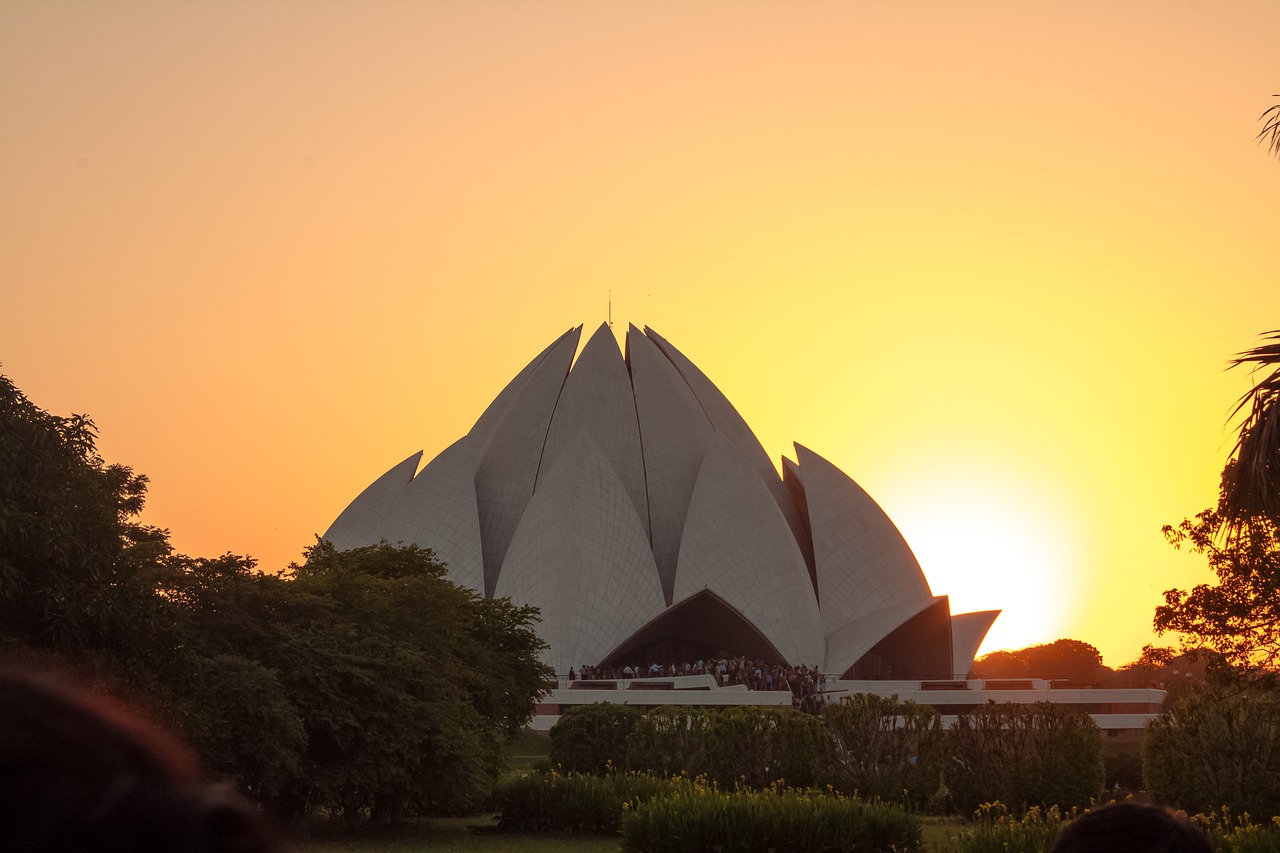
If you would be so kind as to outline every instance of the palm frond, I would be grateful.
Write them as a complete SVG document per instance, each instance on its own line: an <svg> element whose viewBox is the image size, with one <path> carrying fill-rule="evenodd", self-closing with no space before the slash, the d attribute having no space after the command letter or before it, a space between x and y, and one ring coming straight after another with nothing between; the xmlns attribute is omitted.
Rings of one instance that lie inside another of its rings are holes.
<svg viewBox="0 0 1280 853"><path fill-rule="evenodd" d="M1230 419L1240 418L1238 437L1222 477L1221 511L1227 520L1228 534L1235 534L1249 517L1259 515L1280 519L1280 329L1261 334L1262 343L1252 349L1240 353L1228 364L1228 369L1251 364L1255 377L1261 370L1265 375L1256 380L1252 389L1242 396L1231 413ZM1264 373L1267 367L1275 367L1268 375Z"/></svg>
<svg viewBox="0 0 1280 853"><path fill-rule="evenodd" d="M1280 104L1274 104L1260 115L1259 120L1264 122L1263 128L1256 137L1259 142L1266 141L1269 153L1280 157ZM1280 97L1279 93L1272 97Z"/></svg>

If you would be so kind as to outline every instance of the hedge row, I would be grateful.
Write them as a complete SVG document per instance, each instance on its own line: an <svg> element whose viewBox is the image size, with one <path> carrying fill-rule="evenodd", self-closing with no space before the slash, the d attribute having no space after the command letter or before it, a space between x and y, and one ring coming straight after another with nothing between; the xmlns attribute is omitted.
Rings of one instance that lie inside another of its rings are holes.
<svg viewBox="0 0 1280 853"><path fill-rule="evenodd" d="M870 695L855 695L850 701L824 707L822 716L744 706L719 709L664 705L644 715L624 705L598 704L567 709L551 732L551 762L568 771L599 773L613 768L667 775L703 776L725 789L740 786L760 789L779 781L796 788L829 786L842 792L930 810L970 813L981 803L998 799L1021 810L1034 805L1082 806L1101 791L1103 780L1102 743L1099 730L1088 715L1054 704L983 706L947 732L934 708Z"/></svg>
<svg viewBox="0 0 1280 853"><path fill-rule="evenodd" d="M619 830L623 814L650 800L670 796L693 787L694 783L682 778L660 778L645 774L615 773L596 775L552 771L507 779L498 785L494 794L494 804L498 813L497 828L503 832L559 832L581 834L616 834Z"/></svg>
<svg viewBox="0 0 1280 853"><path fill-rule="evenodd" d="M1268 689L1244 689L1236 687L1187 696L1173 703L1149 725L1143 747L1143 774L1149 789L1159 800L1187 810L1211 813L1221 805L1236 813L1267 817L1280 814L1280 694Z"/></svg>
<svg viewBox="0 0 1280 853"><path fill-rule="evenodd" d="M663 779L651 775L619 772L600 776L553 772L510 779L500 785L495 794L500 832L557 832L581 834L622 835L624 849L635 853L715 850L762 851L857 850L866 851L919 850L921 834L920 820L897 807L849 798L834 792L821 793L773 786L760 790L741 788L725 792L708 780L683 776Z"/></svg>
<svg viewBox="0 0 1280 853"><path fill-rule="evenodd" d="M629 853L676 853L732 850L747 853L780 853L823 850L842 851L905 851L921 849L922 831L919 819L895 807L848 798L835 794L815 794L789 789L719 791L714 789L700 791L687 789L670 796L652 800L627 813L622 825L623 849Z"/></svg>
<svg viewBox="0 0 1280 853"><path fill-rule="evenodd" d="M613 772L600 776L552 772L507 780L497 789L498 829L508 832L555 832L622 836L624 850L634 853L711 850L767 851L810 850L919 850L920 820L897 807L842 796L839 792L787 789L775 784L763 790L741 788L726 792L705 779L661 778L643 774ZM1017 816L999 802L982 804L976 811L976 820L952 841L957 853L1043 853L1070 817L1058 809L1033 807ZM1215 849L1227 853L1263 853L1280 849L1280 817L1259 825L1246 814L1237 817L1227 808L1191 818L1209 833Z"/></svg>
<svg viewBox="0 0 1280 853"><path fill-rule="evenodd" d="M982 802L998 801L1020 809L1033 805L1070 807L1085 805L1098 796L1104 779L1101 735L1092 719L1068 707L1050 703L1029 704L988 704L981 713L958 717L946 740L948 748L946 777L952 797L969 813Z"/></svg>

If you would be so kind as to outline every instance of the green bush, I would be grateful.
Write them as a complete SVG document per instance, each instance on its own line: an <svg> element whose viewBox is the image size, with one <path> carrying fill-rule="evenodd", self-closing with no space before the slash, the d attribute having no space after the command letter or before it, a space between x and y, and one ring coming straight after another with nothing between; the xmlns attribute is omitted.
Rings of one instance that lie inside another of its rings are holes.
<svg viewBox="0 0 1280 853"><path fill-rule="evenodd" d="M922 831L919 819L896 807L846 798L838 794L825 795L788 789L722 791L697 785L658 799L652 799L627 812L622 824L623 850L632 853L692 853L698 851L772 852L799 851L905 851L922 849Z"/></svg>
<svg viewBox="0 0 1280 853"><path fill-rule="evenodd" d="M945 735L938 712L932 707L869 694L856 694L848 701L823 707L822 718L829 743L829 764L832 783L843 791L890 802L905 801L917 807L923 806L939 791Z"/></svg>
<svg viewBox="0 0 1280 853"><path fill-rule="evenodd" d="M962 811L971 813L983 802L1000 801L1019 811L1035 805L1084 806L1101 791L1104 775L1100 730L1085 712L1050 703L1018 704L989 703L972 714L960 716L947 736L950 758L945 778L952 796Z"/></svg>
<svg viewBox="0 0 1280 853"><path fill-rule="evenodd" d="M1280 814L1280 700L1274 693L1236 688L1235 693L1220 689L1183 697L1148 724L1143 749L1143 773L1148 788L1159 801L1191 811L1211 812L1224 805L1234 813L1268 817Z"/></svg>
<svg viewBox="0 0 1280 853"><path fill-rule="evenodd" d="M1104 788L1109 791L1117 790L1136 791L1143 789L1141 745L1136 743L1119 744L1103 741L1104 777Z"/></svg>
<svg viewBox="0 0 1280 853"><path fill-rule="evenodd" d="M602 776L575 773L563 774L554 771L548 774L535 774L508 779L498 785L494 795L498 830L504 832L562 832L592 834L614 834L618 832L623 813L648 800L690 788L694 783L679 779L661 779L641 774L619 773Z"/></svg>
<svg viewBox="0 0 1280 853"><path fill-rule="evenodd" d="M726 788L739 784L760 789L782 779L789 785L807 788L825 778L827 744L821 722L811 715L797 713L788 708L774 710L752 706L738 706L712 709L684 706L661 706L650 711L634 727L628 745L628 767L662 776L684 774L691 777L704 776Z"/></svg>
<svg viewBox="0 0 1280 853"><path fill-rule="evenodd" d="M607 703L567 707L550 731L550 763L566 772L602 774L610 768L624 769L628 739L641 717L640 712L631 706Z"/></svg>
<svg viewBox="0 0 1280 853"><path fill-rule="evenodd" d="M786 709L773 710L750 706L737 706L718 709L710 714L706 734L706 765L701 771L724 788L740 785L764 789L777 781L798 788L810 787L825 776L827 744L822 725L818 718Z"/></svg>
<svg viewBox="0 0 1280 853"><path fill-rule="evenodd" d="M637 722L628 739L627 745L628 767L637 771L646 771L661 776L670 776L682 773L693 777L705 772L707 764L707 743L706 732L710 717L704 708L689 706L660 706L651 710Z"/></svg>

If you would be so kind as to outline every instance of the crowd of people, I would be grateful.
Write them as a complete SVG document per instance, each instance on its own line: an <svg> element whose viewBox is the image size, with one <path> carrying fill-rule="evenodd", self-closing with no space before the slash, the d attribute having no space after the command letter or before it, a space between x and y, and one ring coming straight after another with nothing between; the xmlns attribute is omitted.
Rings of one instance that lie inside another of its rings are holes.
<svg viewBox="0 0 1280 853"><path fill-rule="evenodd" d="M827 678L817 667L803 664L792 666L773 664L743 656L726 655L716 658L667 664L655 662L646 665L599 666L583 665L579 672L571 668L568 673L570 681L609 681L639 679L666 678L694 675L713 675L720 686L743 685L750 690L791 691L793 707L811 711L820 710Z"/></svg>

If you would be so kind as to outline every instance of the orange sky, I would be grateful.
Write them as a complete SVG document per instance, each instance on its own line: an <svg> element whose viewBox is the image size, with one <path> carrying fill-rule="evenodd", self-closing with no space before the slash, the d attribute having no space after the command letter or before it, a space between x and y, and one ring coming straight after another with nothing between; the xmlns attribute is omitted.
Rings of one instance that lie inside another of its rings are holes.
<svg viewBox="0 0 1280 853"><path fill-rule="evenodd" d="M0 6L0 367L38 404L57 413L87 412L100 424L103 454L152 477L146 520L171 529L176 547L193 554L251 553L268 569L285 565L372 479L417 449L431 457L465 432L505 381L568 326L603 322L610 292L616 329L648 324L683 350L731 399L776 459L798 440L843 468L882 503L915 550L936 593L952 595L953 610L1005 608L983 650L1075 637L1096 644L1110 666L1130 661L1147 641L1161 590L1207 579L1203 561L1171 551L1159 529L1211 504L1231 436L1223 421L1249 376L1221 371L1226 359L1280 322L1275 256L1280 165L1252 140L1280 85L1280 4L1272 2L869 3L659 2L8 2Z"/></svg>

